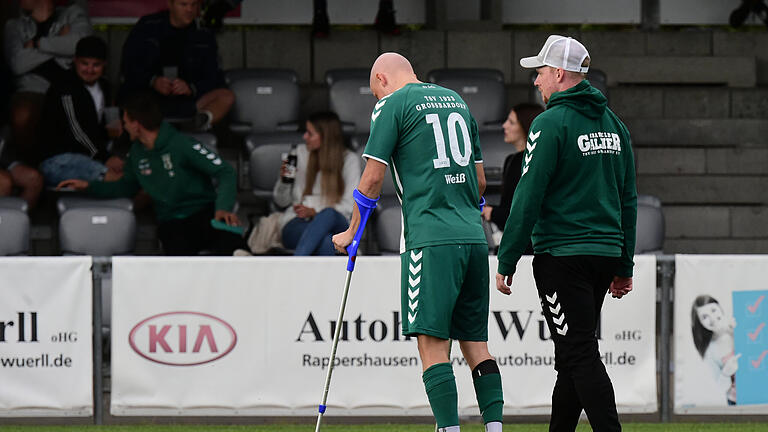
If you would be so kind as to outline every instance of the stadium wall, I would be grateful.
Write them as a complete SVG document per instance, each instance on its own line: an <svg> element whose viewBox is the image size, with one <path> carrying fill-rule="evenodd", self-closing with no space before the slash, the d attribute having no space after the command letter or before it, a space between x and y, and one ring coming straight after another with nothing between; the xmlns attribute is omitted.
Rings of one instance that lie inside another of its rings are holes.
<svg viewBox="0 0 768 432"><path fill-rule="evenodd" d="M564 27L551 30L583 40L593 56L593 67L607 72L610 107L626 122L632 132L637 162L639 193L657 195L662 201L667 223L665 253L768 253L768 63L768 32L759 30L735 31L719 28L663 28L657 32L632 29L594 30ZM328 69L351 67L368 68L380 52L397 51L410 58L419 77L434 69L471 67L499 69L505 75L508 107L530 98L529 73L517 65L517 58L535 53L550 32L515 28L493 31L467 31L407 30L398 36L387 36L365 27L333 27L329 38L313 39L308 27L270 26L235 26L225 28L218 36L223 68L289 68L297 71L302 87L302 115L328 108L328 97L324 77ZM110 77L118 83L120 49L128 33L128 26L100 26L100 34L111 43Z"/></svg>

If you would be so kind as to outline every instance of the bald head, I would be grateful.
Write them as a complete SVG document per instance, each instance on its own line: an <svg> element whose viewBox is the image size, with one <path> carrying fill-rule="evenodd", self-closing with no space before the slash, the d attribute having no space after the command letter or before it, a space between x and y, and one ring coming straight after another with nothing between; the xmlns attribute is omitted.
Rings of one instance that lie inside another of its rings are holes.
<svg viewBox="0 0 768 432"><path fill-rule="evenodd" d="M409 83L416 83L420 82L417 78L410 63L404 56L391 52L380 54L371 68L370 85L373 94L379 99L392 93Z"/></svg>

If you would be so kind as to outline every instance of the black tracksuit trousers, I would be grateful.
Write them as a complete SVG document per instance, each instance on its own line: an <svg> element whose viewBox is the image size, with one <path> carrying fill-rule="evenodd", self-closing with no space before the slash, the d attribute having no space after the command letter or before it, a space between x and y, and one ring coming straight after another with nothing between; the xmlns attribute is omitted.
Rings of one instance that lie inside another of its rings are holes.
<svg viewBox="0 0 768 432"><path fill-rule="evenodd" d="M547 254L534 256L533 271L544 315L555 345L555 366L557 377L552 397L552 411L549 431L575 431L582 409L584 410L594 431L599 432L610 432L622 430L618 418L613 387L599 353L596 333L603 301L613 277L618 258L595 256L554 256Z"/></svg>

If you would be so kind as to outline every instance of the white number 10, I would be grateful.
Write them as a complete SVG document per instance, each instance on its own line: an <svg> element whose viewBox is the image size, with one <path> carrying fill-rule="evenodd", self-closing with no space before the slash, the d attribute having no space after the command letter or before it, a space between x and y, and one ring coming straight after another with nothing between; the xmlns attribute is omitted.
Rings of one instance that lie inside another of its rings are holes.
<svg viewBox="0 0 768 432"><path fill-rule="evenodd" d="M471 154L472 144L467 126L463 117L458 112L453 112L449 114L446 124L448 131L448 136L452 159L460 166L468 166ZM433 159L434 169L450 167L450 161L447 156L446 152L444 136L441 127L438 114L426 114L426 122L432 125L434 134L437 153L437 158ZM457 122L461 130L464 147L464 155L459 147L458 137L456 127Z"/></svg>

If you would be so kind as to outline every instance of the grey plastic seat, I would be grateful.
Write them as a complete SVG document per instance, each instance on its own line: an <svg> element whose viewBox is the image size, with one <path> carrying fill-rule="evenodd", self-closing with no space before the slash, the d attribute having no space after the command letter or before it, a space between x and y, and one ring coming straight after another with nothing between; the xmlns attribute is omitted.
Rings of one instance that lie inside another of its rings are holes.
<svg viewBox="0 0 768 432"><path fill-rule="evenodd" d="M225 77L228 87L235 93L235 100L231 113L231 124L230 128L233 132L243 135L251 133L261 133L290 130L298 130L298 122L300 101L299 96L298 75L291 69L234 69L226 72Z"/></svg>
<svg viewBox="0 0 768 432"><path fill-rule="evenodd" d="M134 251L136 240L136 219L133 212L124 208L110 207L77 207L66 210L61 216L59 222L59 235L60 247L62 254L106 256L130 254Z"/></svg>
<svg viewBox="0 0 768 432"><path fill-rule="evenodd" d="M21 198L17 197L5 196L7 197L0 197L0 208L15 209L27 213L28 211L28 205L27 201Z"/></svg>
<svg viewBox="0 0 768 432"><path fill-rule="evenodd" d="M606 74L602 70L589 68L586 79L591 83L589 84L601 91L606 98L609 99ZM537 104L545 108L547 104L544 103L540 93L537 88L533 84L538 76L535 70L530 73L531 88L529 90L529 102Z"/></svg>
<svg viewBox="0 0 768 432"><path fill-rule="evenodd" d="M28 252L29 248L29 241L30 223L28 215L23 211L16 208L10 208L0 207L0 255L4 256L11 255L22 255Z"/></svg>
<svg viewBox="0 0 768 432"><path fill-rule="evenodd" d="M638 195L637 204L637 222L635 254L662 254L665 235L665 224L661 202L657 197L649 195Z"/></svg>
<svg viewBox="0 0 768 432"><path fill-rule="evenodd" d="M326 74L326 82L329 87L329 105L331 110L337 113L342 123L343 130L347 134L368 134L370 128L371 114L377 101L370 89L370 73L368 69L354 68L352 69L337 69L329 70Z"/></svg>
<svg viewBox="0 0 768 432"><path fill-rule="evenodd" d="M260 134L250 134L245 137L245 146L248 153L249 154L258 147L265 144L286 144L291 145L303 143L303 133L295 131L293 132L276 132Z"/></svg>
<svg viewBox="0 0 768 432"><path fill-rule="evenodd" d="M429 72L427 80L457 92L467 104L480 129L500 129L507 115L506 108L506 93L504 85L504 77L501 71L493 69L457 68L453 69L439 69Z"/></svg>
<svg viewBox="0 0 768 432"><path fill-rule="evenodd" d="M255 196L270 201L272 200L273 189L280 173L281 159L281 155L290 151L291 143L275 143L273 144L264 144L257 147L250 154L249 172L252 190Z"/></svg>
<svg viewBox="0 0 768 432"><path fill-rule="evenodd" d="M390 167L387 167L385 176L382 185L381 194L380 198L379 205L386 207L390 207L394 206L399 208L401 206L399 198L398 198L395 185L392 179L391 171Z"/></svg>
<svg viewBox="0 0 768 432"><path fill-rule="evenodd" d="M609 95L607 83L607 79L606 74L602 70L596 69L590 69L587 74L587 79L591 85L601 91L606 98L609 99Z"/></svg>
<svg viewBox="0 0 768 432"><path fill-rule="evenodd" d="M68 210L75 208L102 208L102 207L123 209L129 211L133 211L133 201L127 198L101 199L78 195L72 196L63 196L57 200L57 209L59 216L60 216Z"/></svg>
<svg viewBox="0 0 768 432"><path fill-rule="evenodd" d="M516 152L515 147L508 143L504 142L504 135L503 131L487 131L480 131L480 138L484 170L488 186L501 186L503 178L503 168L506 158Z"/></svg>
<svg viewBox="0 0 768 432"><path fill-rule="evenodd" d="M385 255L400 254L400 240L402 233L402 224L401 208L398 204L397 206L381 207L376 210L375 219L375 232L380 252Z"/></svg>

